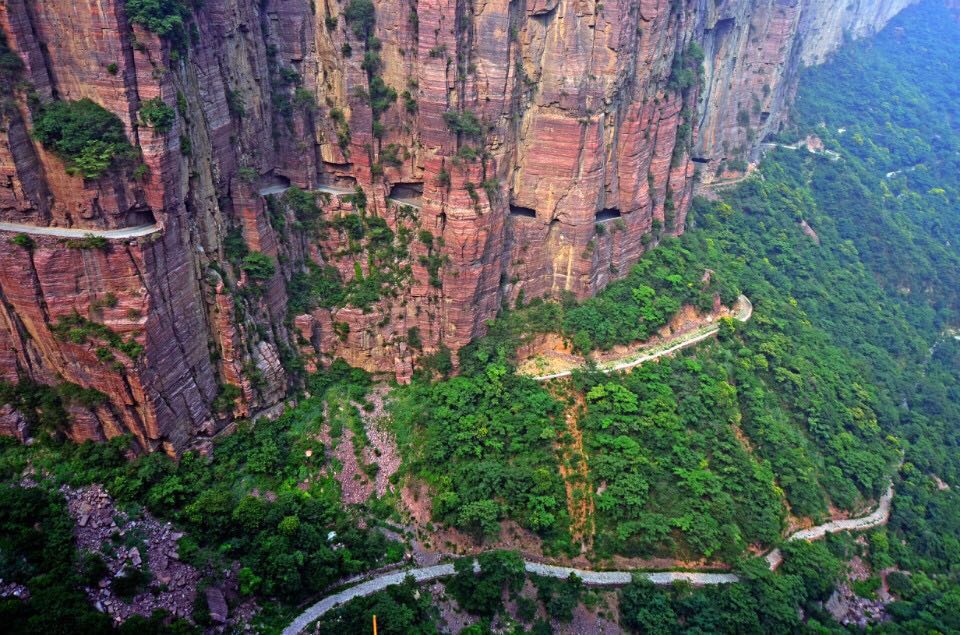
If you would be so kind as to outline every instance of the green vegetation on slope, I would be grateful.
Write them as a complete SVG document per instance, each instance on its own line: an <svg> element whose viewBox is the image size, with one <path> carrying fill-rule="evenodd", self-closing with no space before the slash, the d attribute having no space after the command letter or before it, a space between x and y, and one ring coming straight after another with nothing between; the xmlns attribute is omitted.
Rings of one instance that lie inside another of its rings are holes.
<svg viewBox="0 0 960 635"><path fill-rule="evenodd" d="M77 101L56 101L42 107L35 121L33 134L46 148L59 156L66 162L68 172L92 179L98 178L110 168L117 159L131 155L133 151L126 137L123 124L118 117L89 99L85 98Z"/></svg>
<svg viewBox="0 0 960 635"><path fill-rule="evenodd" d="M3 483L0 487L0 578L6 583L17 583L26 586L30 598L7 597L0 599L0 621L4 626L4 632L14 635L45 635L57 633L105 634L115 632L123 634L166 633L185 635L200 631L183 619L172 619L165 611L155 611L150 618L135 616L116 628L108 616L94 609L82 588L95 583L102 573L103 561L90 554L81 556L74 543L74 524L68 513L63 496L59 493L42 487L24 487Z"/></svg>
<svg viewBox="0 0 960 635"><path fill-rule="evenodd" d="M718 201L697 200L684 237L666 241L621 281L585 304L537 302L507 313L461 355L463 376L399 390L393 418L408 473L433 487L433 518L488 539L507 518L541 535L549 552L574 552L557 447L571 442L564 415L573 411L584 439L595 510L595 555L677 556L732 561L746 583L706 589L656 589L639 581L621 593L623 625L641 632L836 632L821 604L854 548L846 537L786 546L784 564L774 575L761 560L743 559L748 543L776 543L786 514L823 518L831 505L856 512L881 493L902 457L890 526L871 534L866 555L875 571L892 566L909 573L890 575L892 621L874 628L880 632L948 632L960 629L960 427L960 343L951 330L960 327L958 228L960 38L937 2L906 10L886 33L843 50L834 62L805 74L793 138L816 132L842 158L779 149L764 162L761 173ZM0 458L8 475L22 469L24 456L72 483L103 481L120 500L135 500L191 530L183 552L214 560L216 547L248 568L248 587L294 600L337 577L391 559L381 538L351 528L356 519L339 505L335 482L319 473L322 451L314 437L322 409L316 396L277 421L244 428L220 444L209 464L190 454L178 466L161 456L125 463L119 446L6 447ZM684 301L704 306L717 293L728 301L742 290L756 307L749 324L726 324L716 341L623 376L583 373L567 384L545 387L512 373L513 349L531 333L560 329L583 349L605 348L647 334ZM500 610L493 603L517 587L516 557L497 555L502 577L477 580L463 563L450 591L466 609L488 616ZM426 610L408 588L383 609L414 620L427 620ZM310 388L318 396L332 383L362 391L366 381L339 366ZM337 530L349 553L328 554L320 528ZM343 220L336 230L358 242L371 229L361 221ZM362 623L375 604L341 608L342 624ZM250 495L255 489L277 493L276 502ZM875 583L867 580L857 590L867 594ZM309 477L307 493L296 486Z"/></svg>
<svg viewBox="0 0 960 635"><path fill-rule="evenodd" d="M552 445L563 423L561 404L532 380L509 373L503 365L491 364L482 374L456 378L436 384L420 383L402 395L393 410L401 446L416 451L408 456L408 468L434 488L433 509L435 518L469 531L479 538L497 535L501 518L510 518L551 540L555 549L569 548L568 520L563 484L557 472L555 454Z"/></svg>
<svg viewBox="0 0 960 635"><path fill-rule="evenodd" d="M912 574L897 578L899 602L890 607L896 623L889 631L921 632L934 629L944 632L960 630L960 451L960 342L953 336L960 321L960 250L955 240L960 228L960 74L956 64L960 51L957 28L939 2L928 2L908 10L875 40L844 49L832 64L809 73L802 84L797 115L802 126L814 127L829 146L843 154L843 167L822 164L812 175L818 208L835 219L839 235L849 242L891 302L869 315L830 331L838 341L860 352L880 395L890 394L887 410L894 421L890 429L906 444L906 462L901 472L889 527L889 557L896 566ZM902 311L908 324L884 322L891 305ZM934 477L951 486L944 490Z"/></svg>
<svg viewBox="0 0 960 635"><path fill-rule="evenodd" d="M568 297L561 302L545 302L537 298L521 310L509 311L494 321L487 336L470 344L461 355L467 373L478 371L490 361L499 357L512 364L516 348L533 334L557 331L557 325L562 325L561 331L580 352L609 349L616 345L632 343L650 338L686 303L706 312L713 308L715 296L728 306L735 302L740 291L731 277L721 272L712 272L707 277L703 259L680 244L671 249L655 249L644 257L624 279L613 283L602 293L579 304Z"/></svg>
<svg viewBox="0 0 960 635"><path fill-rule="evenodd" d="M398 224L396 231L392 230L382 218L366 212L366 200L361 188L349 196L359 213L348 213L331 220L324 219L315 194L294 187L286 190L282 196L267 196L271 223L277 231L286 234L290 223L308 229L332 260L341 259L354 262L354 276L343 282L337 269L331 264L320 266L308 261L304 271L295 272L286 286L290 297L289 310L293 316L318 307L353 306L366 311L383 298L394 297L411 280L410 248L418 222L415 217L401 215L401 219L410 222Z"/></svg>
<svg viewBox="0 0 960 635"><path fill-rule="evenodd" d="M329 371L311 376L308 381L312 396L274 421L241 422L236 431L218 442L210 458L187 452L177 463L160 452L129 461L127 455L128 438L119 438L102 445L58 443L48 438L28 448L6 439L0 446L0 476L16 480L28 464L53 481L79 485L102 483L120 504L141 506L157 517L174 521L188 533L180 542L179 555L202 570L221 569L231 561L240 561L240 591L292 604L320 591L339 578L399 560L403 550L375 531L358 529L359 511L344 508L319 435L323 419L323 398L329 391L344 390L354 399L362 399L371 384L366 374L338 362ZM39 569L49 572L51 567L40 564Z"/></svg>
<svg viewBox="0 0 960 635"><path fill-rule="evenodd" d="M615 377L593 376L582 378L579 388L586 393L587 415L579 422L584 432L590 473L594 482L606 484L596 498L597 554L707 556L731 562L751 543L771 544L780 537L783 509L770 465L755 459L734 434L739 418L737 393L722 363L687 358L646 365L627 375Z"/></svg>
<svg viewBox="0 0 960 635"><path fill-rule="evenodd" d="M377 616L379 632L385 635L435 635L439 632L436 623L436 610L432 605L430 594L419 591L414 579L408 577L404 583L392 586L383 591L364 598L357 598L330 612L316 623L318 633L365 633L370 630L373 616Z"/></svg>

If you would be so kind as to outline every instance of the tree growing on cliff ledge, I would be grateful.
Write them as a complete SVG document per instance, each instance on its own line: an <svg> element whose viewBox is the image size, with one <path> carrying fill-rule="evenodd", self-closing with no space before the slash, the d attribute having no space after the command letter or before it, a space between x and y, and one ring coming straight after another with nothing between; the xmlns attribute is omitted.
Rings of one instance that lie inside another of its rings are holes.
<svg viewBox="0 0 960 635"><path fill-rule="evenodd" d="M117 116L88 98L77 101L57 101L43 107L36 120L33 135L44 147L64 160L68 173L82 176L89 179L99 178L114 164L115 159L131 155L133 151L127 140L123 124Z"/></svg>
<svg viewBox="0 0 960 635"><path fill-rule="evenodd" d="M356 38L365 40L373 34L373 30L375 23L375 9L372 0L350 0L345 10L345 19L352 29Z"/></svg>
<svg viewBox="0 0 960 635"><path fill-rule="evenodd" d="M183 0L126 0L125 6L129 20L162 37L174 38L182 33L185 21L191 12ZM197 0L193 0L194 5L200 4Z"/></svg>

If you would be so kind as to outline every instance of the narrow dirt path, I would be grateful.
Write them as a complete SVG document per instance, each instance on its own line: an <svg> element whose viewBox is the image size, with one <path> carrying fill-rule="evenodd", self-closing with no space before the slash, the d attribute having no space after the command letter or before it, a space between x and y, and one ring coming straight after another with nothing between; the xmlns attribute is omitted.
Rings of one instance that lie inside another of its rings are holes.
<svg viewBox="0 0 960 635"><path fill-rule="evenodd" d="M559 442L557 448L559 456L559 470L565 484L568 511L571 520L570 529L573 540L580 542L582 554L590 553L593 546L595 508L587 458L584 448L583 435L578 423L580 416L585 410L585 404L582 395L577 394L577 401L565 409L565 422L570 439L568 443Z"/></svg>

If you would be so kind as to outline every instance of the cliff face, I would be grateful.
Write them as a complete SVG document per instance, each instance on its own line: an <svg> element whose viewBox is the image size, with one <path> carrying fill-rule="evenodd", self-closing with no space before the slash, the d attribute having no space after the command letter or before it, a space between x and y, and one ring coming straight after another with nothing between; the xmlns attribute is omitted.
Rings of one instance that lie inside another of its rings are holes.
<svg viewBox="0 0 960 635"><path fill-rule="evenodd" d="M177 451L223 427L232 416L251 415L278 404L301 371L338 356L368 369L409 377L415 358L445 345L455 350L477 336L504 301L567 292L587 297L621 274L664 235L682 233L697 164L706 179L734 159L742 159L783 121L802 64L821 62L848 34L860 36L877 29L912 0L860 0L841 6L825 0L525 0L383 0L372 4L374 18L364 20L361 0L207 0L189 15L182 39L161 38L129 20L122 0L8 1L0 5L0 27L23 64L5 95L0 151L0 273L0 378L74 383L105 394L99 405L72 405L74 438L102 438L132 431L144 448ZM40 104L88 97L118 116L141 156L92 181L66 174L63 163L29 135ZM137 116L143 102L158 97L178 111L171 131L160 134ZM99 231L138 227L138 232L104 233L105 244L85 248L39 231L49 227ZM318 193L319 223L309 201L290 186ZM264 255L271 265L258 269L243 259L253 251ZM20 232L32 235L32 248L9 241Z"/></svg>
<svg viewBox="0 0 960 635"><path fill-rule="evenodd" d="M843 4L826 0L787 0L762 2L725 2L705 14L703 37L708 77L700 105L699 135L694 154L714 165L726 159L743 161L764 137L779 130L783 124L796 91L798 72L802 67L821 63L849 37L858 38L874 33L915 0L858 0ZM706 181L716 177L716 171L707 169L704 173Z"/></svg>

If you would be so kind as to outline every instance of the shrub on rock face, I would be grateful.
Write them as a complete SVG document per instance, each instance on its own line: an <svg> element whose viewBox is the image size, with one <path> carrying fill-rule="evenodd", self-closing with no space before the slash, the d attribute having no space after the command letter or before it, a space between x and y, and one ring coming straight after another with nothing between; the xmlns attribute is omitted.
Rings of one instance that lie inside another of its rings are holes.
<svg viewBox="0 0 960 635"><path fill-rule="evenodd" d="M174 109L165 103L160 97L145 101L142 105L139 112L140 118L146 125L152 127L158 134L164 134L170 131L174 122L176 115Z"/></svg>
<svg viewBox="0 0 960 635"><path fill-rule="evenodd" d="M107 238L89 233L80 238L74 239L67 239L63 242L69 249L90 250L105 250L109 248L109 242Z"/></svg>
<svg viewBox="0 0 960 635"><path fill-rule="evenodd" d="M0 79L11 82L19 77L23 69L24 64L20 56L9 48L4 34L0 31Z"/></svg>
<svg viewBox="0 0 960 635"><path fill-rule="evenodd" d="M461 112L452 110L444 113L444 120L451 131L457 134L461 134L472 137L480 137L483 133L483 125L477 116L472 111L465 111Z"/></svg>
<svg viewBox="0 0 960 635"><path fill-rule="evenodd" d="M33 134L46 148L66 161L68 172L92 179L98 178L109 169L117 158L131 154L132 148L127 141L123 124L118 117L89 99L84 99L77 101L58 101L44 106L36 120Z"/></svg>
<svg viewBox="0 0 960 635"><path fill-rule="evenodd" d="M247 273L253 280L268 280L275 274L275 265L272 259L268 256L259 252L253 252L244 257L240 268Z"/></svg>
<svg viewBox="0 0 960 635"><path fill-rule="evenodd" d="M347 22L351 27L355 36L359 39L365 39L371 35L375 22L375 9L372 0L350 0L345 11L345 18Z"/></svg>
<svg viewBox="0 0 960 635"><path fill-rule="evenodd" d="M9 242L15 245L28 250L32 250L34 248L35 244L31 237L24 233L20 233L11 238Z"/></svg>
<svg viewBox="0 0 960 635"><path fill-rule="evenodd" d="M131 22L138 24L162 37L174 36L182 31L185 19L189 16L190 12L183 0L126 0L126 11Z"/></svg>

